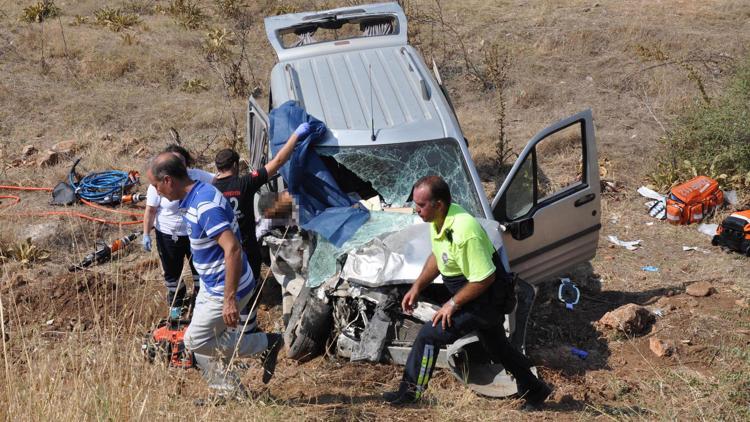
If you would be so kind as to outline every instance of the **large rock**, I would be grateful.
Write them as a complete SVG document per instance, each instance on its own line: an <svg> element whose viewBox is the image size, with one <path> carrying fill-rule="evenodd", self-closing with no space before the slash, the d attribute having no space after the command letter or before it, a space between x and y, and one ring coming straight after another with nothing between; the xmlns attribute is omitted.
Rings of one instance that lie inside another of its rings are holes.
<svg viewBox="0 0 750 422"><path fill-rule="evenodd" d="M605 314L598 322L599 327L614 329L621 331L627 334L641 334L654 320L654 316L648 309L642 306L630 303L622 306Z"/></svg>
<svg viewBox="0 0 750 422"><path fill-rule="evenodd" d="M55 144L51 147L51 151L56 152L63 155L68 155L76 152L79 148L77 142L74 140L69 140L65 141L62 141Z"/></svg>
<svg viewBox="0 0 750 422"><path fill-rule="evenodd" d="M649 339L649 347L652 352L659 357L665 357L670 356L676 351L676 347L673 341L667 340L662 340L654 336Z"/></svg>
<svg viewBox="0 0 750 422"><path fill-rule="evenodd" d="M713 287L709 282L705 281L701 281L689 285L686 289L686 293L691 296L698 297L703 297L708 296L715 291Z"/></svg>

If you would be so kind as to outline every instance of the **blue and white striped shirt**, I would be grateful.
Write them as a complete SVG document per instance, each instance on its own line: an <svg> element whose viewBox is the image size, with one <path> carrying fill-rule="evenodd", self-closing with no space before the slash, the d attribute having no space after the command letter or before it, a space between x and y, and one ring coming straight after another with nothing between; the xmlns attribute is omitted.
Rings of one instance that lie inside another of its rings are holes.
<svg viewBox="0 0 750 422"><path fill-rule="evenodd" d="M241 237L238 224L233 209L221 192L211 185L198 181L179 205L188 233L193 263L200 276L201 288L213 296L223 296L225 279L225 260L224 251L216 240L221 233L227 230L232 230L239 243ZM244 253L241 249L242 274L240 277L237 289L237 299L241 298L252 291L255 286L255 279Z"/></svg>

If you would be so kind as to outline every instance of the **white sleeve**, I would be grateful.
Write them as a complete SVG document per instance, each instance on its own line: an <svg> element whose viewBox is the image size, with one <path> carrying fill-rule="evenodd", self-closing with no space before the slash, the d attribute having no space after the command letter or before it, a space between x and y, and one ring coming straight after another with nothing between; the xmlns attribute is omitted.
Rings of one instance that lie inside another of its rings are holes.
<svg viewBox="0 0 750 422"><path fill-rule="evenodd" d="M147 190L146 205L156 208L160 207L161 197L154 186L150 184Z"/></svg>
<svg viewBox="0 0 750 422"><path fill-rule="evenodd" d="M189 168L188 173L189 177L193 180L199 181L208 184L212 184L216 175L203 170L194 168Z"/></svg>

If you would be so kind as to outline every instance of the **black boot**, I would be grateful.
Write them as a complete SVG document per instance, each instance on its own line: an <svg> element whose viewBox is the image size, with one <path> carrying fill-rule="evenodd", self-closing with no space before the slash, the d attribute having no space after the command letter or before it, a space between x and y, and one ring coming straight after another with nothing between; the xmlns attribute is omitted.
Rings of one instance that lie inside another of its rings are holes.
<svg viewBox="0 0 750 422"><path fill-rule="evenodd" d="M399 390L384 393L383 396L384 401L394 406L414 403L419 400L416 397L416 390L414 386L410 386L402 382L399 387Z"/></svg>
<svg viewBox="0 0 750 422"><path fill-rule="evenodd" d="M532 411L541 409L543 406L545 401L553 391L553 388L540 380L531 388L527 389L519 389L519 395L526 401L522 409Z"/></svg>

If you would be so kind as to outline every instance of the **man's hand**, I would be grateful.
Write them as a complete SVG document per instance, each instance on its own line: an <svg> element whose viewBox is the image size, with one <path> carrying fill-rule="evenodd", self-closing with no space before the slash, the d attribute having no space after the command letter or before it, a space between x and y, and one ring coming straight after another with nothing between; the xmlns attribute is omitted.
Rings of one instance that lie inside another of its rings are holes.
<svg viewBox="0 0 750 422"><path fill-rule="evenodd" d="M408 315L412 314L416 304L419 294L418 290L413 286L404 296L402 300L402 310Z"/></svg>
<svg viewBox="0 0 750 422"><path fill-rule="evenodd" d="M434 328L440 322L444 331L446 328L446 322L448 327L452 326L451 316L456 312L456 308L454 304L449 301L444 304L432 318L432 324Z"/></svg>
<svg viewBox="0 0 750 422"><path fill-rule="evenodd" d="M144 233L142 239L142 246L144 251L150 252L152 249L152 240L149 234Z"/></svg>
<svg viewBox="0 0 750 422"><path fill-rule="evenodd" d="M222 314L223 320L228 327L236 327L239 321L239 314L235 300L224 300Z"/></svg>
<svg viewBox="0 0 750 422"><path fill-rule="evenodd" d="M295 129L294 134L299 138L301 138L306 135L309 134L311 127L310 129L310 124L307 122L303 122Z"/></svg>

